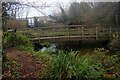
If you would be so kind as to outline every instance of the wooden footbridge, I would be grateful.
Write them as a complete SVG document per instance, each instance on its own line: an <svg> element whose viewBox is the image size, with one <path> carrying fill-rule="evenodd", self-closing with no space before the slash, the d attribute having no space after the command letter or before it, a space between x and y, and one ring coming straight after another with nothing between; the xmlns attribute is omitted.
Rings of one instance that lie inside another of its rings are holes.
<svg viewBox="0 0 120 80"><path fill-rule="evenodd" d="M32 28L27 28L18 30L18 32L24 33L23 34L28 36L32 41L39 42L52 42L67 41L75 41L86 40L90 41L91 40L110 40L112 36L112 34L117 33L119 34L120 30L120 29L116 28L106 27L93 27L82 25L63 25L65 26L60 26L48 27Z"/></svg>

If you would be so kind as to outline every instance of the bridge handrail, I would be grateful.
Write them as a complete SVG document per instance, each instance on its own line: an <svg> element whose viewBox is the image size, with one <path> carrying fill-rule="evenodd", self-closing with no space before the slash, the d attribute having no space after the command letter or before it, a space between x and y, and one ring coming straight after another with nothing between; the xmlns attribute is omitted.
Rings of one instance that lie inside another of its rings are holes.
<svg viewBox="0 0 120 80"><path fill-rule="evenodd" d="M82 38L87 37L93 37L97 39L100 37L104 37L102 36L109 37L109 39L112 35L112 32L120 32L120 29L116 28L106 27L89 27L85 25L66 25L62 26L58 26L48 27L32 28L29 28L19 29L19 31L27 32L31 34L32 34L33 37L36 37L40 39L41 38L50 37L54 38L57 37L61 37L65 36L68 37L69 40L69 37L73 36L77 36ZM33 35L32 33L33 31Z"/></svg>

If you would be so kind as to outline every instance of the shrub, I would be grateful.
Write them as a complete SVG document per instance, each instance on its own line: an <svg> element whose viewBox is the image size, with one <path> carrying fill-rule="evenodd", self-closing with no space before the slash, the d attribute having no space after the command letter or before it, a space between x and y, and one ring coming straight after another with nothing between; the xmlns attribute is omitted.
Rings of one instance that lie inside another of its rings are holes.
<svg viewBox="0 0 120 80"><path fill-rule="evenodd" d="M95 64L93 59L91 59L93 58L87 55L88 56L79 56L77 53L77 52L72 51L68 53L68 52L59 51L58 55L55 55L53 59L50 61L48 71L49 69L49 76L53 79L62 79L71 78L71 80L74 76L77 79L89 79L96 78L100 78L101 76L104 72L105 71L101 69L101 64L99 62L95 62Z"/></svg>
<svg viewBox="0 0 120 80"><path fill-rule="evenodd" d="M94 50L94 54L93 57L97 59L96 60L100 61L101 63L106 56L108 52L109 54L109 50L107 50L103 48L98 48Z"/></svg>
<svg viewBox="0 0 120 80"><path fill-rule="evenodd" d="M113 34L112 38L109 44L108 43L109 48L112 52L119 51L120 51L120 45L119 47L120 43L120 37L118 33L114 33L116 34Z"/></svg>
<svg viewBox="0 0 120 80"><path fill-rule="evenodd" d="M5 47L12 47L13 46L26 51L30 51L30 52L34 51L34 47L27 37L23 35L18 33L17 33L15 36L13 32L10 32L6 33L6 34L3 38L3 43Z"/></svg>
<svg viewBox="0 0 120 80"><path fill-rule="evenodd" d="M17 34L16 36L16 40L15 40L17 45L23 45L28 46L32 46L32 44L29 40L28 37L25 36L21 34Z"/></svg>
<svg viewBox="0 0 120 80"><path fill-rule="evenodd" d="M120 61L120 56L118 55L119 53L118 51L116 54L112 55L110 55L108 50L106 50L104 48L99 48L94 51L95 54L92 56L96 61L99 61L99 63L101 63L103 67L103 69L105 69L106 74L115 74L113 77L114 78L117 77L118 74L120 75L119 71L120 72L120 64L119 64L119 61ZM112 77L112 76L111 77Z"/></svg>
<svg viewBox="0 0 120 80"><path fill-rule="evenodd" d="M3 45L4 47L8 47L12 45L13 45L14 38L13 33L9 32L4 35L6 36L3 36Z"/></svg>
<svg viewBox="0 0 120 80"><path fill-rule="evenodd" d="M44 42L46 43L42 43L40 44L44 47L50 47L50 43L48 42Z"/></svg>

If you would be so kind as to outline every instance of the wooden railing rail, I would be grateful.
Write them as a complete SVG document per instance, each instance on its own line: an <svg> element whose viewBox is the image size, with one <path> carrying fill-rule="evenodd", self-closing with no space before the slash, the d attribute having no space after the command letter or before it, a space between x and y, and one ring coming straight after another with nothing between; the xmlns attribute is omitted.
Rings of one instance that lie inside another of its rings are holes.
<svg viewBox="0 0 120 80"><path fill-rule="evenodd" d="M55 40L55 38L67 38L67 40L71 40L69 39L73 37L75 38L76 37L81 39L81 40L93 38L97 40L102 39L107 39L107 38L111 39L112 35L112 33L118 32L119 34L120 30L120 29L108 27L92 27L81 25L69 25L64 26L59 26L49 27L33 28L32 29L28 28L24 29L20 29L19 32L21 32L30 37L30 38L34 38L39 39L40 42L42 38L46 39L45 38L47 39L52 38L54 42Z"/></svg>

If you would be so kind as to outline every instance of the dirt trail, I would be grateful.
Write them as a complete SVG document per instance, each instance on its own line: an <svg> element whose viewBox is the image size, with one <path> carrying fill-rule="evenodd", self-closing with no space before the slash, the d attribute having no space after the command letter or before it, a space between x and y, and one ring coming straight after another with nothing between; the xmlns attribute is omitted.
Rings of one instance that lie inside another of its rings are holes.
<svg viewBox="0 0 120 80"><path fill-rule="evenodd" d="M41 76L44 66L42 63L43 62L38 61L36 58L31 55L26 53L26 52L18 50L18 49L13 48L9 48L8 50L7 48L7 57L12 57L17 60L20 65L21 65L20 68L20 72L21 76L19 77L26 78L36 78L40 76Z"/></svg>

